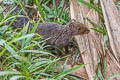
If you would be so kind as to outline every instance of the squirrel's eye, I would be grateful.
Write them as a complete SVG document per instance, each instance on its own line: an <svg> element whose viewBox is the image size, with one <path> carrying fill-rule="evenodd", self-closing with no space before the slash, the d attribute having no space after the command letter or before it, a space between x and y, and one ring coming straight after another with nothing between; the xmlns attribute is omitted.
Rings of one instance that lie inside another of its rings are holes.
<svg viewBox="0 0 120 80"><path fill-rule="evenodd" d="M80 27L78 27L78 30L80 30Z"/></svg>

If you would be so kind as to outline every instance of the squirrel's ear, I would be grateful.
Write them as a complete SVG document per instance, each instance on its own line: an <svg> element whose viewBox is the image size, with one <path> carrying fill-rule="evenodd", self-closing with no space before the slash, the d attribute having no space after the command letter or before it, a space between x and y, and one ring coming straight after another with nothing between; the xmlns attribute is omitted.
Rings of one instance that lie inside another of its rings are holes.
<svg viewBox="0 0 120 80"><path fill-rule="evenodd" d="M77 20L73 19L69 22L72 23L77 22L75 21Z"/></svg>
<svg viewBox="0 0 120 80"><path fill-rule="evenodd" d="M71 28L75 27L74 26L74 23L70 23L69 26Z"/></svg>
<svg viewBox="0 0 120 80"><path fill-rule="evenodd" d="M69 27L72 28L74 27L74 23L77 21L74 19L72 19L69 23Z"/></svg>

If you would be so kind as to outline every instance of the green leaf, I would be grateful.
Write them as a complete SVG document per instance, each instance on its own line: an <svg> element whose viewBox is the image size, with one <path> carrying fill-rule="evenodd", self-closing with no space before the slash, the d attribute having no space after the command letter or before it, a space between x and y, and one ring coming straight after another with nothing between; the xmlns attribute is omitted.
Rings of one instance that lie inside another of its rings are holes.
<svg viewBox="0 0 120 80"><path fill-rule="evenodd" d="M57 80L55 79L50 78L47 78L43 79L36 79L39 80Z"/></svg>
<svg viewBox="0 0 120 80"><path fill-rule="evenodd" d="M99 80L104 80L104 78L100 69L98 69L98 71L97 76L101 79Z"/></svg>
<svg viewBox="0 0 120 80"><path fill-rule="evenodd" d="M43 65L44 64L45 64L49 61L42 61L38 62L32 65L30 69L31 69L31 70Z"/></svg>
<svg viewBox="0 0 120 80"><path fill-rule="evenodd" d="M23 40L23 44L25 44L21 47L24 48L26 46L29 45L29 44L33 38L33 36L32 36L30 37L29 37L25 40ZM32 29L33 30L29 33L35 33L35 32L37 29L39 22L39 20L34 26ZM40 37L42 36L38 37L36 38L42 38ZM24 46L24 47L23 47L23 46Z"/></svg>
<svg viewBox="0 0 120 80"><path fill-rule="evenodd" d="M36 53L40 53L45 55L52 54L46 51L40 50L22 50L23 53L26 52L30 53L29 52L36 54Z"/></svg>
<svg viewBox="0 0 120 80"><path fill-rule="evenodd" d="M84 18L86 19L93 25L97 27L103 27L101 25L97 24L89 19L90 18L86 17Z"/></svg>
<svg viewBox="0 0 120 80"><path fill-rule="evenodd" d="M104 63L104 76L106 80L107 74L107 62L105 58Z"/></svg>
<svg viewBox="0 0 120 80"><path fill-rule="evenodd" d="M89 7L94 9L95 10L100 14L102 15L102 11L98 8L92 4L86 1L82 0L76 0L79 1L81 3L83 3L85 5L89 6Z"/></svg>
<svg viewBox="0 0 120 80"><path fill-rule="evenodd" d="M66 71L67 70L67 66L68 60L70 58L67 58L64 63L63 67L63 71Z"/></svg>
<svg viewBox="0 0 120 80"><path fill-rule="evenodd" d="M53 78L56 79L57 79L57 80L62 78L67 75L75 71L80 68L84 67L86 64L82 64L82 65L74 67L70 69L60 73Z"/></svg>
<svg viewBox="0 0 120 80"><path fill-rule="evenodd" d="M3 45L4 44L6 49L10 52L10 54L16 58L17 59L21 61L22 61L26 62L30 64L30 63L27 59L27 58L20 56L19 56L15 50L4 41L6 40L1 40L0 46L1 45ZM0 57L2 54L3 53L0 53Z"/></svg>
<svg viewBox="0 0 120 80"><path fill-rule="evenodd" d="M24 76L20 75L16 75L14 76L13 76L9 79L12 80L17 80L22 78L23 80Z"/></svg>
<svg viewBox="0 0 120 80"><path fill-rule="evenodd" d="M11 10L6 14L4 19L0 22L0 26L4 23L8 21L6 20L9 16L15 9L17 7L14 8Z"/></svg>
<svg viewBox="0 0 120 80"><path fill-rule="evenodd" d="M31 72L33 72L43 67L44 66L54 63L64 58L66 57L64 57L62 58L58 58L48 62L48 63L42 65L32 70Z"/></svg>
<svg viewBox="0 0 120 80"><path fill-rule="evenodd" d="M107 33L105 36L104 34L104 48L107 48L108 37Z"/></svg>
<svg viewBox="0 0 120 80"><path fill-rule="evenodd" d="M5 48L9 51L11 55L15 57L17 60L17 58L19 55L17 53L12 47L5 43Z"/></svg>
<svg viewBox="0 0 120 80"><path fill-rule="evenodd" d="M117 75L113 75L113 76L108 79L111 80L112 80L117 77L120 76L120 74L115 74Z"/></svg>
<svg viewBox="0 0 120 80"><path fill-rule="evenodd" d="M62 0L60 3L60 4L58 8L62 7L61 8L64 6L64 2L66 1Z"/></svg>
<svg viewBox="0 0 120 80"><path fill-rule="evenodd" d="M16 42L26 38L32 37L36 34L34 33L30 33L32 34L28 34L20 37L13 40L13 42Z"/></svg>
<svg viewBox="0 0 120 80"><path fill-rule="evenodd" d="M13 19L8 26L10 27L14 22L19 15L22 11L23 10L22 8L19 12Z"/></svg>
<svg viewBox="0 0 120 80"><path fill-rule="evenodd" d="M6 49L13 55L11 56L13 56L17 59L18 56L20 56L16 53L18 52L14 52L16 51L9 45L12 44L14 42L16 42L29 37L32 37L36 34L33 33L31 34L30 34L16 38L17 39L14 39L8 43L3 43L5 44L5 48L0 52L0 56L1 56L5 53Z"/></svg>
<svg viewBox="0 0 120 80"><path fill-rule="evenodd" d="M120 10L120 1L118 1L115 3L118 10Z"/></svg>
<svg viewBox="0 0 120 80"><path fill-rule="evenodd" d="M46 15L43 9L38 1L39 0L35 0L36 4L37 4L38 8L39 11L41 16L40 17L43 22L44 20Z"/></svg>
<svg viewBox="0 0 120 80"><path fill-rule="evenodd" d="M43 5L44 9L50 13L53 11L49 8L49 7L44 4Z"/></svg>
<svg viewBox="0 0 120 80"><path fill-rule="evenodd" d="M3 9L0 5L0 15L3 11Z"/></svg>
<svg viewBox="0 0 120 80"><path fill-rule="evenodd" d="M94 5L94 0L90 0L90 3Z"/></svg>
<svg viewBox="0 0 120 80"><path fill-rule="evenodd" d="M19 60L26 63L30 64L30 63L26 57L22 56L16 56L18 60Z"/></svg>
<svg viewBox="0 0 120 80"><path fill-rule="evenodd" d="M76 53L74 57L73 64L79 60L80 54L79 50L77 49Z"/></svg>
<svg viewBox="0 0 120 80"><path fill-rule="evenodd" d="M8 26L4 26L0 28L0 33L3 34L8 30Z"/></svg>
<svg viewBox="0 0 120 80"><path fill-rule="evenodd" d="M15 50L10 46L7 44L5 40L1 39L0 41L1 41L0 45L4 46L10 53L10 54L16 58L17 60L18 58L17 57L19 56ZM3 53L1 51L0 55L1 57Z"/></svg>
<svg viewBox="0 0 120 80"><path fill-rule="evenodd" d="M103 34L104 36L106 33L102 28L98 27L96 28L91 28L91 29Z"/></svg>
<svg viewBox="0 0 120 80"><path fill-rule="evenodd" d="M10 75L17 74L22 74L20 72L16 71L0 71L0 76Z"/></svg>
<svg viewBox="0 0 120 80"><path fill-rule="evenodd" d="M40 21L39 19L35 25L34 23L34 27L32 29L31 33L35 33L35 32L37 29L38 25Z"/></svg>
<svg viewBox="0 0 120 80"><path fill-rule="evenodd" d="M56 9L56 5L55 0L51 0L53 1L53 7L55 11Z"/></svg>
<svg viewBox="0 0 120 80"><path fill-rule="evenodd" d="M3 0L3 4L9 4L7 5L11 4L14 4L15 2L15 0Z"/></svg>
<svg viewBox="0 0 120 80"><path fill-rule="evenodd" d="M6 41L2 39L0 39L0 45L3 46L4 45Z"/></svg>

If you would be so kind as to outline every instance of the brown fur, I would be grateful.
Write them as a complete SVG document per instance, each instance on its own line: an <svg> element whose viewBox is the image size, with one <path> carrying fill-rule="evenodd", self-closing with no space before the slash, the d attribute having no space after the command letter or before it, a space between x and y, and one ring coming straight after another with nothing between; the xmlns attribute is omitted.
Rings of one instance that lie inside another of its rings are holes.
<svg viewBox="0 0 120 80"><path fill-rule="evenodd" d="M72 38L73 36L78 35L88 34L89 33L89 29L83 24L79 22L73 21L70 22L66 25L60 25L53 22L45 22L38 25L37 33L41 34L42 35L46 38L52 37L47 41L47 44L54 46L55 46L61 49L65 47L69 44L69 42Z"/></svg>

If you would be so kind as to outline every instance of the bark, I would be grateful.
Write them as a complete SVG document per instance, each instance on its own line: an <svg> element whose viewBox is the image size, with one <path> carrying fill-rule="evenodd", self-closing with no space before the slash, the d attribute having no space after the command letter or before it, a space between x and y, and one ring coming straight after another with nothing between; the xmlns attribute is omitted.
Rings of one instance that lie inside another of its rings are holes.
<svg viewBox="0 0 120 80"><path fill-rule="evenodd" d="M120 36L119 38L120 32L120 27L119 29L120 24L120 22L119 24L120 18L119 13L113 1L111 0L101 0L101 4L102 8L105 21L105 23L109 37L110 42L110 46L113 52L113 54L118 62L120 62L120 47L119 49L120 41Z"/></svg>
<svg viewBox="0 0 120 80"><path fill-rule="evenodd" d="M108 51L107 49L107 51L109 55L108 60L109 58L108 62L109 66L108 64L108 74L109 72L108 77L109 75L113 75L119 73L120 73L120 47L119 49L120 41L120 35L119 37L120 33L120 22L119 24L120 19L119 12L116 7L113 1L114 0L101 0L101 5L104 17L105 23L109 38L109 47L110 47ZM117 77L116 80L120 80L120 77Z"/></svg>
<svg viewBox="0 0 120 80"><path fill-rule="evenodd" d="M84 35L76 36L75 38L78 44L82 59L85 64L88 64L85 67L87 75L88 75L88 80L94 80L94 76L96 76L95 70L98 63L97 62L98 58L100 58L100 63L99 67L101 70L103 75L104 73L104 61L106 58L107 64L107 80L109 79L109 77L117 73L120 73L119 60L120 53L119 50L120 39L119 34L120 33L119 28L119 21L120 21L118 16L118 12L112 0L102 0L101 3L104 16L105 20L106 27L108 32L109 38L110 42L109 40L110 45L108 49L106 49L105 50L103 41L104 41L103 35L99 33L92 30L91 31L88 35ZM82 18L87 16L91 21L92 21L98 24L100 24L99 15L97 12L92 9L88 8L87 6L80 3L75 0L69 0L71 1L70 10L71 18L81 22L82 23L84 23L88 28L92 28L96 27L94 26L87 21L86 21ZM119 76L116 80L120 80ZM88 1L90 0L86 0Z"/></svg>

